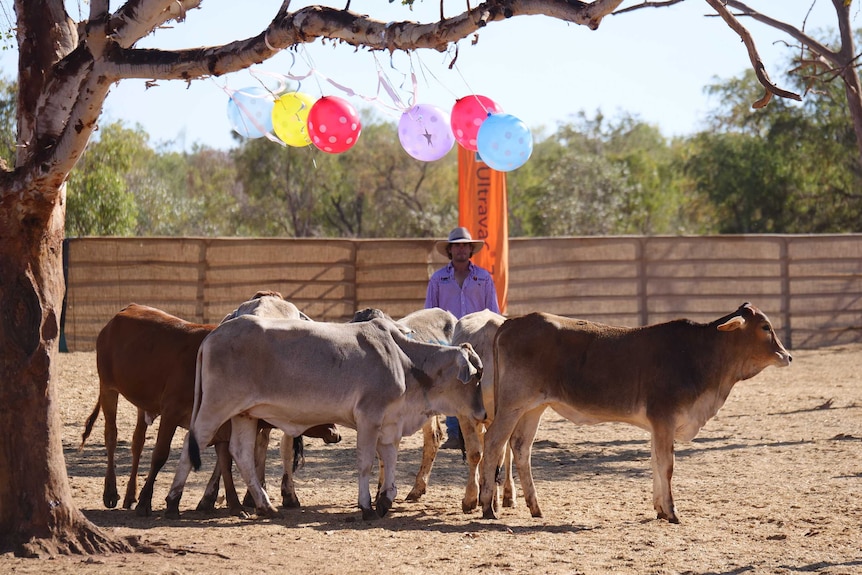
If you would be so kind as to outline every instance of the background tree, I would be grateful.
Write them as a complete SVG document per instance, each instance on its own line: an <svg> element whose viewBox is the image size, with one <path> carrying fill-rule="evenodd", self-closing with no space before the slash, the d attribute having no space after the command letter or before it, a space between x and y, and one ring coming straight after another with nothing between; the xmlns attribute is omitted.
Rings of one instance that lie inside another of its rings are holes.
<svg viewBox="0 0 862 575"><path fill-rule="evenodd" d="M610 122L599 112L591 119L582 111L575 121L559 126L556 132L535 147L531 161L510 178L510 209L512 213L512 235L569 235L690 233L712 231L712 221L708 216L708 198L692 190L689 181L682 172L681 146L665 139L656 128L627 115Z"/></svg>
<svg viewBox="0 0 862 575"><path fill-rule="evenodd" d="M726 233L816 233L859 231L862 206L862 183L859 172L852 123L839 86L827 84L826 89L810 94L803 106L777 101L764 110L754 111L743 103L759 89L753 73L708 87L718 102L711 119L712 129L693 137L693 151L685 165L694 182L697 193L707 196L718 210L719 232Z"/></svg>
<svg viewBox="0 0 862 575"><path fill-rule="evenodd" d="M743 2L735 0L706 0L737 31L746 42L750 54L755 53L753 41L747 31L741 31L733 25L742 28L735 16L731 16L727 8L736 10L738 17L750 18L782 31L791 37L797 49L796 64L800 73L804 75L808 87L820 87L837 78L840 80L855 136L858 160L862 160L862 82L857 71L859 63L851 20L853 0L831 0L835 10L839 36L837 46L830 46L802 28L774 19L753 9ZM773 94L783 95L767 88L767 92L754 106L760 108L768 102ZM759 83L763 83L765 75L761 66L753 65Z"/></svg>
<svg viewBox="0 0 862 575"><path fill-rule="evenodd" d="M134 233L137 215L137 207L134 196L128 189L125 174L131 169L136 155L146 154L149 150L147 146L147 135L141 129L133 130L125 128L118 122L103 127L99 133L99 139L91 143L70 175L67 190L67 208L66 233L68 237L92 235L129 235Z"/></svg>
<svg viewBox="0 0 862 575"><path fill-rule="evenodd" d="M596 30L604 17L616 10L623 0L596 0L590 3L561 0L489 0L435 23L385 22L342 9L312 6L292 11L285 1L267 28L255 36L220 45L183 50L136 49L136 43L162 25L192 17L189 11L200 6L200 0L128 0L111 13L109 0L90 0L87 20L77 23L67 14L63 0L14 0L15 30L19 53L15 161L0 177L0 340L0 478L0 547L29 555L62 552L92 552L126 548L126 544L102 532L85 518L72 499L62 453L60 416L55 401L54 358L58 351L60 313L64 292L61 253L65 233L66 181L96 128L110 86L127 78L187 81L226 74L259 63L285 48L325 38L372 50L410 50L426 48L442 51L485 26L516 16L542 14ZM744 32L720 0L706 0L740 35ZM772 84L762 73L757 77L770 94L792 96ZM762 71L749 37L745 37L755 70Z"/></svg>

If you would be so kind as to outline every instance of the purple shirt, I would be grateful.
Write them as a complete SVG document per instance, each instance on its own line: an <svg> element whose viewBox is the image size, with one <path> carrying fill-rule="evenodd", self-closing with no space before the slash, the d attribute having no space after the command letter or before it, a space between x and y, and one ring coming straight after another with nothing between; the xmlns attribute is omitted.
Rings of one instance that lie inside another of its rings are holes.
<svg viewBox="0 0 862 575"><path fill-rule="evenodd" d="M438 307L449 311L459 319L468 314L486 309L500 314L496 291L492 276L488 271L469 262L469 274L460 287L456 281L454 267L451 263L435 272L429 280L425 304L425 308Z"/></svg>

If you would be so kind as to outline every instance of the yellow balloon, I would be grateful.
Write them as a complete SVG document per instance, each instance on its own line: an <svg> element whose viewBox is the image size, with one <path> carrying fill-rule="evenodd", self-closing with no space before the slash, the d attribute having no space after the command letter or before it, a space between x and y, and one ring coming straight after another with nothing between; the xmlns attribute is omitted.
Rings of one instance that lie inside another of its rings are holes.
<svg viewBox="0 0 862 575"><path fill-rule="evenodd" d="M282 95L275 101L272 111L273 132L286 144L295 147L306 147L312 142L308 135L307 120L311 107L314 102L313 98L306 94L298 92L289 92Z"/></svg>

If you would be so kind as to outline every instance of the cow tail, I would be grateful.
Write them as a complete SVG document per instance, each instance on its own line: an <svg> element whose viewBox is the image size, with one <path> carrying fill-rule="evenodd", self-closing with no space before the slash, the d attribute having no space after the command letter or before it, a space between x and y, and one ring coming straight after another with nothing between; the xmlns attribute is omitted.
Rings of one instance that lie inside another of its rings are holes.
<svg viewBox="0 0 862 575"><path fill-rule="evenodd" d="M87 439L91 433L93 426L99 414L101 406L100 401L101 397L97 402L92 412L86 421L84 430L82 434L82 440L79 448L79 452L83 450L84 445Z"/></svg>
<svg viewBox="0 0 862 575"><path fill-rule="evenodd" d="M496 419L497 412L499 409L500 388L499 390L500 375L499 346L500 335L502 331L502 324L495 334L492 345L493 357L493 375L494 379L493 383L494 411L493 418Z"/></svg>
<svg viewBox="0 0 862 575"><path fill-rule="evenodd" d="M293 458L292 469L295 473L299 468L304 466L305 462L304 451L304 445L303 436L300 435L293 438L294 457Z"/></svg>
<svg viewBox="0 0 862 575"><path fill-rule="evenodd" d="M200 448L194 430L195 424L201 403L202 387L202 376L203 342L198 350L196 361L195 386L195 392L192 412L189 425L188 446L189 457L195 471L199 470L201 466Z"/></svg>
<svg viewBox="0 0 862 575"><path fill-rule="evenodd" d="M188 447L190 460L192 464L195 471L199 470L201 466L201 458L199 446L197 440L195 436L194 431L189 431L189 442Z"/></svg>

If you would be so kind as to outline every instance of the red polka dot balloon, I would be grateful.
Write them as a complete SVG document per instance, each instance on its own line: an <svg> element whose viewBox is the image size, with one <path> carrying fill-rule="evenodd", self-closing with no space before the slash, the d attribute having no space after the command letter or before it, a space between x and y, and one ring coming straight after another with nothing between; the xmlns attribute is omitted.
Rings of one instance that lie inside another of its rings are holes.
<svg viewBox="0 0 862 575"><path fill-rule="evenodd" d="M479 95L468 95L457 100L451 111L451 128L456 141L463 147L471 151L477 151L477 137L480 126L489 115L503 112L499 105L489 98Z"/></svg>
<svg viewBox="0 0 862 575"><path fill-rule="evenodd" d="M357 112L353 106L345 100L334 96L324 96L316 101L309 111L307 123L308 133L314 146L325 152L335 154L345 152L357 143L361 130L361 123Z"/></svg>

